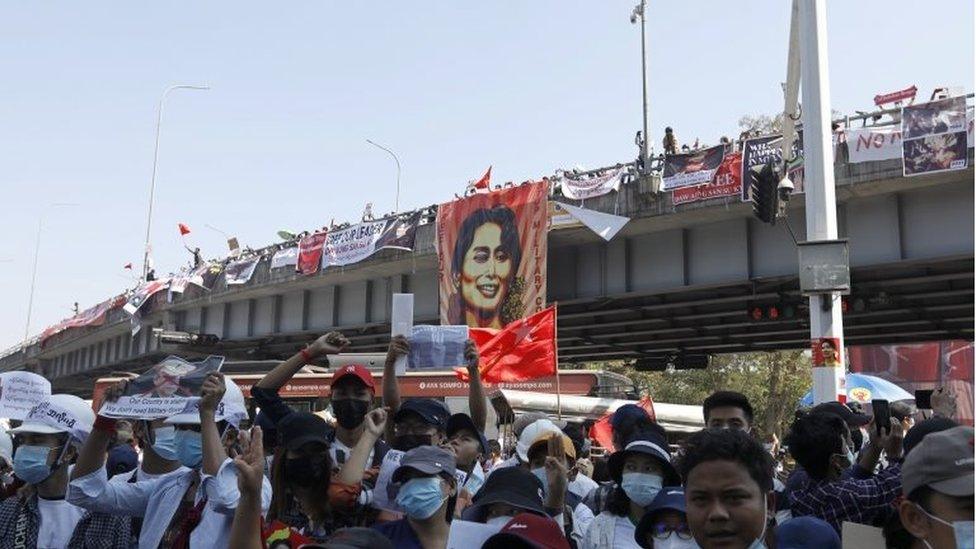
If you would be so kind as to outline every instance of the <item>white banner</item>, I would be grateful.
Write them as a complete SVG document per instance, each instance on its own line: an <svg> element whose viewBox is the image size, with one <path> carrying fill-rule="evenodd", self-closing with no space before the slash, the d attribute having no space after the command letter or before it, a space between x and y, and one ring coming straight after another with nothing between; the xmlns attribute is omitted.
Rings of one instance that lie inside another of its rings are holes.
<svg viewBox="0 0 976 549"><path fill-rule="evenodd" d="M902 158L902 134L900 126L888 126L886 127L851 129L845 132L849 159L849 163L857 163Z"/></svg>
<svg viewBox="0 0 976 549"><path fill-rule="evenodd" d="M272 256L270 269L275 269L284 267L297 265L298 259L298 246L294 246L282 249L278 251Z"/></svg>
<svg viewBox="0 0 976 549"><path fill-rule="evenodd" d="M618 191L621 183L621 180L627 169L625 166L620 168L611 170L601 175L582 178L573 178L568 176L564 176L559 179L561 187L562 194L569 199L578 200L604 195L612 191Z"/></svg>
<svg viewBox="0 0 976 549"><path fill-rule="evenodd" d="M254 257L227 264L225 268L225 282L227 286L236 285L242 285L247 283L251 278L261 257Z"/></svg>
<svg viewBox="0 0 976 549"><path fill-rule="evenodd" d="M49 381L40 375L29 372L17 371L0 374L0 418L22 420L27 417L32 408L48 399L51 394L51 386Z"/></svg>
<svg viewBox="0 0 976 549"><path fill-rule="evenodd" d="M420 218L417 213L408 217L365 222L340 230L328 232L322 255L321 265L323 269L329 266L343 266L364 260L379 250L384 248L408 250L413 249L416 230Z"/></svg>
<svg viewBox="0 0 976 549"><path fill-rule="evenodd" d="M563 203L557 203L555 208L564 210L576 219L585 225L605 240L610 241L625 224L629 222L630 218L601 212L580 207L570 205Z"/></svg>
<svg viewBox="0 0 976 549"><path fill-rule="evenodd" d="M465 363L463 358L465 343L469 336L468 327L464 325L444 326L422 325L412 327L409 337L410 347L410 352L408 356L408 366L410 370L429 369L442 369L463 366Z"/></svg>

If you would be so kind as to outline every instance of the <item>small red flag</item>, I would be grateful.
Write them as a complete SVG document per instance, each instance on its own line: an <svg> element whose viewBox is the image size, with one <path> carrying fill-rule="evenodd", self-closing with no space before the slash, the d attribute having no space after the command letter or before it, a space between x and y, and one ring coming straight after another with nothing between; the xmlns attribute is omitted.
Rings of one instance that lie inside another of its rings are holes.
<svg viewBox="0 0 976 549"><path fill-rule="evenodd" d="M182 223L178 223L178 226L181 236L185 236L191 232L190 228L186 224Z"/></svg>
<svg viewBox="0 0 976 549"><path fill-rule="evenodd" d="M131 262L124 265L124 269L132 270L133 266Z"/></svg>
<svg viewBox="0 0 976 549"><path fill-rule="evenodd" d="M469 333L478 346L480 357L479 369L482 380L489 383L510 382L522 381L556 374L556 307L551 307L527 317L513 322L501 330L495 330L483 328L470 328ZM468 381L467 369L457 368L455 372L461 381Z"/></svg>
<svg viewBox="0 0 976 549"><path fill-rule="evenodd" d="M491 171L492 167L490 166L487 171L482 178L475 182L469 184L468 189L472 189L476 192L486 192L490 191L490 183Z"/></svg>

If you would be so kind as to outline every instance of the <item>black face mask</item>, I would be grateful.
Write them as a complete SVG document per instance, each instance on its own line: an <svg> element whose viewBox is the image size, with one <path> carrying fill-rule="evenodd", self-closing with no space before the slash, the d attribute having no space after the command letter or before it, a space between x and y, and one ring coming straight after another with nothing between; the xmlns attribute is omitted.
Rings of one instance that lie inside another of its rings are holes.
<svg viewBox="0 0 976 549"><path fill-rule="evenodd" d="M342 427L349 430L354 429L361 425L368 411L370 402L352 398L332 400L332 408L337 420L338 424Z"/></svg>
<svg viewBox="0 0 976 549"><path fill-rule="evenodd" d="M285 458L284 465L284 474L287 484L292 486L305 488L310 487L326 478L329 473L327 469L328 462L327 455L315 456L310 456L306 455L298 458Z"/></svg>
<svg viewBox="0 0 976 549"><path fill-rule="evenodd" d="M432 435L396 435L393 442L393 449L405 452L420 446L428 445L432 445Z"/></svg>

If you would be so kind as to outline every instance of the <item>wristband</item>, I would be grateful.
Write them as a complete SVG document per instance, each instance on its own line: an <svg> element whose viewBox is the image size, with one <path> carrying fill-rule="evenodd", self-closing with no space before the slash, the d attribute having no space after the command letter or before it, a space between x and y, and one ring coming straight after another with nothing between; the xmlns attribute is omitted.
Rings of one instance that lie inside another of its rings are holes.
<svg viewBox="0 0 976 549"><path fill-rule="evenodd" d="M98 415L93 425L93 430L99 430L107 433L112 434L116 432L116 419Z"/></svg>

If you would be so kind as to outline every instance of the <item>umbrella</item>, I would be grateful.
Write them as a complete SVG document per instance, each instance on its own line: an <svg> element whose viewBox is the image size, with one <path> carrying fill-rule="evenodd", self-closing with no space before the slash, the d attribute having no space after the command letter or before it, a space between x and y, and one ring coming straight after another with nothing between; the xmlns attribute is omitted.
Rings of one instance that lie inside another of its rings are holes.
<svg viewBox="0 0 976 549"><path fill-rule="evenodd" d="M891 402L909 399L913 400L914 396L894 383L879 377L856 373L847 373L846 378L847 396L849 401L864 403L869 403L874 399L882 399ZM813 406L813 394L811 390L802 397L799 404L803 407Z"/></svg>

